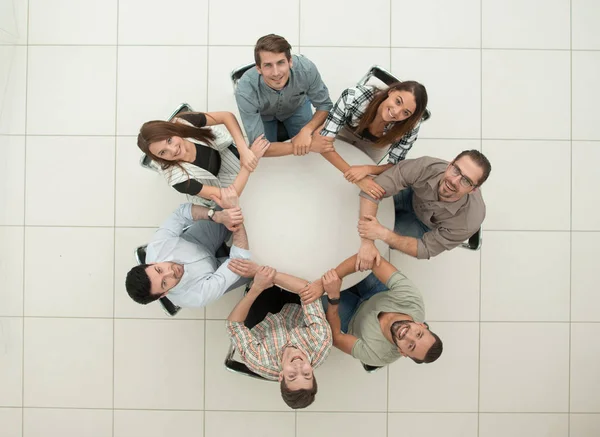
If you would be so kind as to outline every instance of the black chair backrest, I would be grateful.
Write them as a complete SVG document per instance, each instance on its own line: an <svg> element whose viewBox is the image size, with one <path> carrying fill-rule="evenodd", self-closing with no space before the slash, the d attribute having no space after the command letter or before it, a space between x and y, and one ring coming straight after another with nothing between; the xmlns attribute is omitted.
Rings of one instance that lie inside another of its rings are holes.
<svg viewBox="0 0 600 437"><path fill-rule="evenodd" d="M255 66L254 62L250 64L246 65L239 68L233 71L231 77L232 81L237 82L245 73L246 72Z"/></svg>

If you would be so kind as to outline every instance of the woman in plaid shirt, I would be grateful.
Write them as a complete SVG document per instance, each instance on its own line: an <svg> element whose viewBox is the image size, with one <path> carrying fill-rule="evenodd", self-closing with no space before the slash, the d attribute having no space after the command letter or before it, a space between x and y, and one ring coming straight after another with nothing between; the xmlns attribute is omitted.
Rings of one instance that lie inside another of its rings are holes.
<svg viewBox="0 0 600 437"><path fill-rule="evenodd" d="M385 191L367 175L378 175L405 158L408 151L416 140L421 122L425 113L428 98L425 87L416 81L405 81L391 84L387 90L380 90L373 86L359 86L346 89L328 115L320 134L313 136L312 144L331 144L336 137L358 147L370 156L377 163L389 152L388 163L381 165L372 165L350 166L336 151L323 153L324 157L343 173L348 182L356 183L365 192L370 193L377 198L381 198Z"/></svg>

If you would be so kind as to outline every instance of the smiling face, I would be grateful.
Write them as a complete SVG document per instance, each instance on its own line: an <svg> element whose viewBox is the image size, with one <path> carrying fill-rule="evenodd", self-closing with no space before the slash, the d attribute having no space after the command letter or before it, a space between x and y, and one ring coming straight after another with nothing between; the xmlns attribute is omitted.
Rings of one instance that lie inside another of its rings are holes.
<svg viewBox="0 0 600 437"><path fill-rule="evenodd" d="M479 182L483 175L483 170L468 156L463 156L460 159L449 164L439 184L438 193L440 200L448 202L452 202L458 200L476 189Z"/></svg>
<svg viewBox="0 0 600 437"><path fill-rule="evenodd" d="M279 381L284 379L287 386L290 390L309 389L313 388L313 368L307 356L297 348L289 346L284 349L282 360L282 371L280 372Z"/></svg>
<svg viewBox="0 0 600 437"><path fill-rule="evenodd" d="M398 122L408 118L416 111L416 103L414 95L411 92L402 90L393 90L388 92L388 96L379 106L378 113L385 123Z"/></svg>
<svg viewBox="0 0 600 437"><path fill-rule="evenodd" d="M152 143L149 146L149 151L155 156L166 161L182 161L188 150L188 142L182 138L177 136L173 136L164 140Z"/></svg>
<svg viewBox="0 0 600 437"><path fill-rule="evenodd" d="M391 336L396 346L402 355L419 360L423 360L430 348L434 344L435 340L425 324L406 320L397 320L391 325L390 330Z"/></svg>
<svg viewBox="0 0 600 437"><path fill-rule="evenodd" d="M180 281L184 273L184 266L173 262L163 262L154 264L148 266L145 271L150 280L151 286L150 292L152 295L161 297L167 294L167 292L177 285Z"/></svg>
<svg viewBox="0 0 600 437"><path fill-rule="evenodd" d="M269 87L275 90L281 90L286 86L290 73L290 69L292 66L292 59L288 60L285 53L276 53L265 51L260 51L260 66L257 67L258 72L262 75L265 82Z"/></svg>

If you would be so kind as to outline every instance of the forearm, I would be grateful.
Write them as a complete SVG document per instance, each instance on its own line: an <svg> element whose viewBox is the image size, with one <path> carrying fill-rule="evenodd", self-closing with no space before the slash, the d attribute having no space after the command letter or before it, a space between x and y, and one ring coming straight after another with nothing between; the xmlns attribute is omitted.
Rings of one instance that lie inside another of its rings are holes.
<svg viewBox="0 0 600 437"><path fill-rule="evenodd" d="M266 151L264 155L266 157L275 157L291 155L293 154L293 144L290 142L272 142L268 149Z"/></svg>
<svg viewBox="0 0 600 437"><path fill-rule="evenodd" d="M312 119L301 129L308 131L312 135L313 132L324 123L329 111L317 110L313 115Z"/></svg>
<svg viewBox="0 0 600 437"><path fill-rule="evenodd" d="M241 224L239 229L237 231L233 232L233 245L241 249L249 250L249 246L248 239L244 224Z"/></svg>
<svg viewBox="0 0 600 437"><path fill-rule="evenodd" d="M309 281L290 275L283 273L277 272L275 276L274 283L278 286L296 294L306 286L309 282Z"/></svg>
<svg viewBox="0 0 600 437"><path fill-rule="evenodd" d="M192 205L192 217L194 221L203 220L208 220L208 213L209 209L203 206L197 205Z"/></svg>
<svg viewBox="0 0 600 437"><path fill-rule="evenodd" d="M337 152L333 151L333 152L322 153L322 156L344 174L351 167Z"/></svg>
<svg viewBox="0 0 600 437"><path fill-rule="evenodd" d="M397 234L391 230L387 229L384 236L385 237L381 239L393 249L398 250L413 257L417 257L418 245L418 240L412 237L404 236Z"/></svg>
<svg viewBox="0 0 600 437"><path fill-rule="evenodd" d="M335 268L337 274L341 279L348 275L355 272L355 267L357 255L355 254L345 260Z"/></svg>
<svg viewBox="0 0 600 437"><path fill-rule="evenodd" d="M252 288L238 303L234 308L230 314L227 320L234 322L244 322L252 305L258 296L259 294Z"/></svg>
<svg viewBox="0 0 600 437"><path fill-rule="evenodd" d="M327 309L326 318L330 326L332 333L334 346L337 346L337 342L342 334L341 329L341 320L339 316L338 309L338 305L333 305L329 304Z"/></svg>
<svg viewBox="0 0 600 437"><path fill-rule="evenodd" d="M249 148L244 137L240 126L234 114L230 112L226 112L223 118L223 123L231 135L238 150L242 148Z"/></svg>
<svg viewBox="0 0 600 437"><path fill-rule="evenodd" d="M378 175L382 173L392 167L393 165L394 164L388 164L372 166L369 166L369 173L372 175Z"/></svg>
<svg viewBox="0 0 600 437"><path fill-rule="evenodd" d="M245 167L241 166L240 170L234 181L232 185L233 185L235 189L238 194L240 197L248 181L250 175L250 171Z"/></svg>

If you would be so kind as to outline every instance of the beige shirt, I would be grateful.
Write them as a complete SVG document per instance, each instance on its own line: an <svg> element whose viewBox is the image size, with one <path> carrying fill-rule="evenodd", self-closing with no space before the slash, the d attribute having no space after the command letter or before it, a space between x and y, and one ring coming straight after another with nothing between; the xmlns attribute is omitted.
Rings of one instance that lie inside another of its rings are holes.
<svg viewBox="0 0 600 437"><path fill-rule="evenodd" d="M392 363L402 356L396 346L386 339L381 329L378 316L383 312L391 312L409 315L416 322L423 323L425 315L423 299L421 294L414 284L400 272L396 272L391 276L386 285L388 291L380 292L361 304L349 324L348 333L358 337L351 351L351 355L367 365L382 366Z"/></svg>
<svg viewBox="0 0 600 437"><path fill-rule="evenodd" d="M441 159L429 157L423 157L415 159L408 159L400 162L374 179L386 192L384 197L392 196L410 186L413 191L413 206L416 217L431 230L418 239L417 258L422 259L429 259L446 250L451 250L469 238L478 231L485 217L485 205L479 189L454 202L447 202L439 200L438 193L438 186L449 163ZM372 201L378 202L362 191L359 195Z"/></svg>

